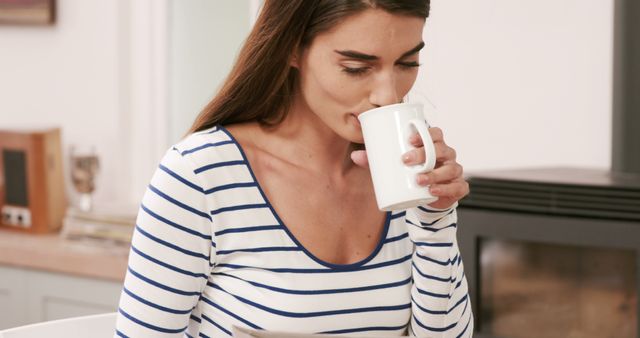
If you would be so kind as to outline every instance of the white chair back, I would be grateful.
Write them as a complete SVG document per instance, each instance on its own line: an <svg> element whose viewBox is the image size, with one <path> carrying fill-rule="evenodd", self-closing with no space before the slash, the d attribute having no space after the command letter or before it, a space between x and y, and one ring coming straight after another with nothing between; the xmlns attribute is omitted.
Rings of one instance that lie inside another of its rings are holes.
<svg viewBox="0 0 640 338"><path fill-rule="evenodd" d="M8 329L0 332L0 338L60 338L64 337L71 338L113 338L115 331L116 313L103 314L71 318L51 321L34 324Z"/></svg>

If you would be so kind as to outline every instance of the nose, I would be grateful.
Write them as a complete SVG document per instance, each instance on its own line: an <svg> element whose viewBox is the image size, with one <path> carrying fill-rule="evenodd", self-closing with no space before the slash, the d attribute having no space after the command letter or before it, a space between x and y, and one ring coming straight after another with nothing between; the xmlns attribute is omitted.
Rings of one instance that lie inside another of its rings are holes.
<svg viewBox="0 0 640 338"><path fill-rule="evenodd" d="M370 103L376 107L384 106L386 105L398 103L401 101L395 78L393 75L382 77L373 82L373 86L370 93L369 98Z"/></svg>

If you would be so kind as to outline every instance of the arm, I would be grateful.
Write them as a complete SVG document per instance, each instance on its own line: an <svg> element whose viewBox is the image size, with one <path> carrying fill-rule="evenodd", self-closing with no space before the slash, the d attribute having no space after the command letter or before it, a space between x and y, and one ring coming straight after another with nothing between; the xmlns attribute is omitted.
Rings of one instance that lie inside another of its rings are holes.
<svg viewBox="0 0 640 338"><path fill-rule="evenodd" d="M473 332L473 319L464 270L456 239L457 218L455 206L444 210L420 207L407 210L406 220L410 237L415 245L415 249L412 260L412 269L413 283L411 292L412 302L412 316L409 328L409 334L422 337L471 337Z"/></svg>
<svg viewBox="0 0 640 338"><path fill-rule="evenodd" d="M190 319L191 314L206 284L211 265L215 258L215 245L212 239L211 221L203 190L189 162L175 148L167 152L153 176L142 201L136 222L129 259L128 268L120 301L115 334L120 337L182 337Z"/></svg>

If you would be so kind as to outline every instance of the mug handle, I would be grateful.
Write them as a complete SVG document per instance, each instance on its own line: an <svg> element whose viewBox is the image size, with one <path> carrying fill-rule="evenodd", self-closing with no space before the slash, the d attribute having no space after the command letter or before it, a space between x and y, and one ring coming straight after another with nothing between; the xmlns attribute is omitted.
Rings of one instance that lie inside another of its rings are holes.
<svg viewBox="0 0 640 338"><path fill-rule="evenodd" d="M426 159L425 163L418 165L409 167L416 173L423 173L428 172L434 169L436 160L435 148L431 137L428 129L426 121L418 119L413 119L409 121L409 124L414 126L419 134L423 141L425 151Z"/></svg>

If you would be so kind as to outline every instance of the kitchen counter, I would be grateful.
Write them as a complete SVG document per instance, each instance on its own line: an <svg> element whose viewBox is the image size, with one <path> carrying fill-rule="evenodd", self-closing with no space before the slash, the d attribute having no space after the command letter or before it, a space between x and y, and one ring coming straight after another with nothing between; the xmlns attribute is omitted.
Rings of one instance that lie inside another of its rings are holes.
<svg viewBox="0 0 640 338"><path fill-rule="evenodd" d="M78 276L103 279L123 282L127 266L128 248L95 244L91 243L64 239L57 233L40 235L30 234L4 229L0 229L0 265L11 266L28 269L33 269Z"/></svg>

